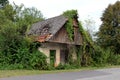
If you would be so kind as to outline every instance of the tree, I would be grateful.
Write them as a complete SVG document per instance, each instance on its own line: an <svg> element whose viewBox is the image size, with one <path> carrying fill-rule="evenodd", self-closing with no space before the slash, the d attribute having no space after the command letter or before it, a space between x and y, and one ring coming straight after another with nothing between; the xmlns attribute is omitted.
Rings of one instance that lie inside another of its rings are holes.
<svg viewBox="0 0 120 80"><path fill-rule="evenodd" d="M20 69L18 68L24 69L43 69L46 64L46 56L42 53L37 51L35 46L31 48L31 47L32 42L29 40L25 34L26 34L27 30L31 25L32 24L38 21L43 20L43 16L42 16L41 12L34 8L25 8L23 5L19 6L15 5L13 6L9 4L6 4L3 9L0 9L0 69L2 65L4 69L9 68L16 69L14 68ZM31 49L33 50L31 52L30 48ZM34 50L32 49L35 48ZM44 60L41 60L42 59Z"/></svg>
<svg viewBox="0 0 120 80"><path fill-rule="evenodd" d="M21 35L25 35L27 31L27 29L28 31L30 27L33 23L44 20L42 13L35 8L33 7L31 8L24 8L24 6L22 4L21 7L17 7L16 5L16 9L14 10L16 10L15 21L17 24L18 26L19 24L18 28L19 27L18 29ZM25 9L23 10L22 11L23 8Z"/></svg>
<svg viewBox="0 0 120 80"><path fill-rule="evenodd" d="M8 0L0 0L0 8L4 7L8 2L9 4Z"/></svg>
<svg viewBox="0 0 120 80"><path fill-rule="evenodd" d="M109 48L115 52L113 53L120 53L120 48L119 50L120 44L120 1L118 1L114 4L110 4L105 10L101 18L102 24L100 27L100 29L98 33L97 34L98 38L97 41L100 46L106 49L107 48Z"/></svg>

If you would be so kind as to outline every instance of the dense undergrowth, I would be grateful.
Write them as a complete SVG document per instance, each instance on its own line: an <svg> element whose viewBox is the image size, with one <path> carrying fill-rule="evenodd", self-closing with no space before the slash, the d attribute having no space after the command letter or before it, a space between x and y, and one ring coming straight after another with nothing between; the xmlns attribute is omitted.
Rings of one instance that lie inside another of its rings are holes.
<svg viewBox="0 0 120 80"><path fill-rule="evenodd" d="M44 19L41 13L37 9L33 8L23 8L23 5L19 6L15 5L13 6L9 4L6 5L6 6L1 9L0 10L0 52L0 69L31 69L46 70L50 70L59 69L57 70L64 69L74 69L79 68L82 66L95 66L114 65L120 65L120 55L114 55L114 54L109 48L105 50L100 47L94 43L88 33L84 30L80 22L79 25L79 30L82 35L83 39L83 45L78 47L73 48L72 50L76 51L77 59L78 60L73 60L71 54L69 56L68 63L64 64L65 65L61 64L59 66L55 67L52 66L46 62L47 57L42 53L38 51L38 46L40 46L40 44L38 43L33 43L33 42L26 34L32 24L36 22ZM78 16L77 10L70 10L63 13L68 19L68 21L66 25L66 29L69 35L70 40L72 41L73 33L73 27L72 22L73 18L77 18Z"/></svg>
<svg viewBox="0 0 120 80"><path fill-rule="evenodd" d="M81 26L81 22L79 22L79 30L82 35L83 41L83 45L78 47L75 47L77 56L77 60L75 63L73 60L73 65L82 66L103 66L107 64L114 65L119 65L120 63L120 55L114 55L114 53L109 48L107 49L103 49L94 42L88 32L84 30L82 24ZM72 20L76 18L77 20L78 16L77 10L69 10L65 12L64 11L63 15L68 18L68 23L66 25L66 29L69 35L69 38L72 39L73 34L72 34L74 30L73 31L73 26L72 22L73 24ZM72 57L71 60L69 61L72 61Z"/></svg>

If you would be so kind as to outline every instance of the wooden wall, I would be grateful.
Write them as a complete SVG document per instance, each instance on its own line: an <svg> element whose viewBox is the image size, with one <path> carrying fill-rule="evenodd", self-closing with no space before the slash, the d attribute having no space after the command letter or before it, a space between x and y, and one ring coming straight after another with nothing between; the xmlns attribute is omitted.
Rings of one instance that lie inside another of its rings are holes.
<svg viewBox="0 0 120 80"><path fill-rule="evenodd" d="M64 26L56 33L58 34L53 35L53 37L48 41L52 42L63 43L69 44L82 45L82 36L79 31L79 28L74 28L74 41L70 41L69 36L68 38L68 34L65 27Z"/></svg>

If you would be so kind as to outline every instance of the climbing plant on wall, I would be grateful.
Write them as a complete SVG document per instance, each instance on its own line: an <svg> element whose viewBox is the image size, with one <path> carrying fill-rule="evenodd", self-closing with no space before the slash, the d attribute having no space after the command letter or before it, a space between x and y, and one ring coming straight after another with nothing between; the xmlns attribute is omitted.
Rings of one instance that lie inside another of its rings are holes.
<svg viewBox="0 0 120 80"><path fill-rule="evenodd" d="M77 10L68 10L64 12L63 15L64 16L68 19L67 23L65 25L66 30L68 34L69 39L72 41L74 40L74 33L73 20L78 18L78 15ZM68 63L71 64L75 63L76 64L74 59L73 58L73 54L76 55L78 54L76 54L76 50L75 46L71 45L70 44L68 48L69 52L68 59Z"/></svg>
<svg viewBox="0 0 120 80"><path fill-rule="evenodd" d="M91 37L87 32L87 31L84 30L80 22L79 23L79 27L81 34L82 32L83 42L83 47L82 45L83 49L82 47L83 53L82 53L84 64L82 64L86 66L91 65L99 65L97 64L102 65L104 62L105 56L105 52L97 45L94 43Z"/></svg>
<svg viewBox="0 0 120 80"><path fill-rule="evenodd" d="M78 17L78 15L77 10L69 10L67 11L66 11L62 14L69 19L68 20L68 21L65 26L68 33L68 35L71 41L73 41L73 38L74 34L73 36L74 31L73 26L73 19L79 18Z"/></svg>
<svg viewBox="0 0 120 80"><path fill-rule="evenodd" d="M72 55L73 53L71 52L74 52L75 51L71 51L71 50L75 50L73 49L77 50L76 53L78 59L77 59L80 64L80 60L81 60L81 64L86 66L96 63L102 63L104 59L103 58L103 54L104 54L102 50L101 51L100 47L96 46L93 41L91 37L87 32L87 31L84 30L82 25L80 21L79 23L78 27L79 25L79 30L82 35L83 41L83 45L78 48L71 49L70 51L71 53ZM65 12L64 11L63 16L64 16L69 19L68 20L68 21L65 25L66 29L68 33L68 35L71 41L73 41L74 31L73 23L73 19L77 19L78 17L78 15L77 10L69 10ZM71 59L73 58L69 58ZM73 60L69 60L71 61Z"/></svg>

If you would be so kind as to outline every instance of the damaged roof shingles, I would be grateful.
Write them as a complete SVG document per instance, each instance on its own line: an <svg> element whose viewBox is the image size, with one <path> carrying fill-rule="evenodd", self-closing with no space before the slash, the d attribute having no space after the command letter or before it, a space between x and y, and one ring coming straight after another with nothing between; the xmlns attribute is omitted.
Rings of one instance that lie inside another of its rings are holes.
<svg viewBox="0 0 120 80"><path fill-rule="evenodd" d="M53 35L57 34L55 33L59 31L61 27L65 24L68 19L62 15L59 16L47 19L43 21L38 22L32 25L29 33L27 34L30 35L35 35L39 36L40 35L45 31L43 31L45 27L46 28L48 29L48 33L52 35Z"/></svg>

